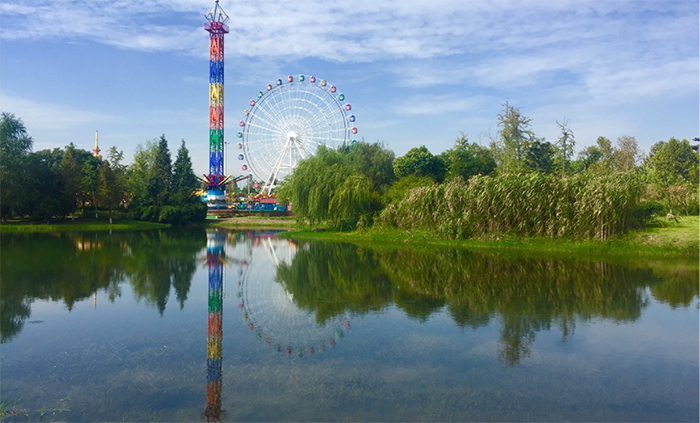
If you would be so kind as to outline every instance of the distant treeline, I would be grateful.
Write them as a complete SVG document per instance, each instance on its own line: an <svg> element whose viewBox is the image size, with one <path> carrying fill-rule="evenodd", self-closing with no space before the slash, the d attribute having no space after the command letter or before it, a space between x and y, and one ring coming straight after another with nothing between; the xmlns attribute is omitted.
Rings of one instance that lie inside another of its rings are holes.
<svg viewBox="0 0 700 423"><path fill-rule="evenodd" d="M165 136L138 146L132 165L123 165L123 152L112 146L108 151L105 159L92 153L75 147L72 143L64 149L57 148L32 152L33 141L21 120L9 113L2 113L0 120L0 220L15 218L25 218L42 221L102 210L135 220L177 224L203 220L206 215L206 207L192 192L201 186L194 175L188 151L183 140L173 165Z"/></svg>
<svg viewBox="0 0 700 423"><path fill-rule="evenodd" d="M680 141L674 138L654 144L647 155L640 149L634 137L621 136L614 147L606 137L598 137L595 144L580 150L574 160L576 140L568 122L558 123L560 135L554 143L536 136L530 127L530 119L506 102L498 119L499 132L486 147L469 141L467 135L462 135L449 150L434 156L426 146L415 147L399 158L380 144L355 143L333 150L321 147L316 155L300 162L294 173L285 180L279 192L279 196L292 202L299 224L345 230L376 225L413 231L428 231L436 236L448 238L495 238L508 235L607 239L611 236L643 225L650 216L660 213L698 214L698 154L687 140Z"/></svg>

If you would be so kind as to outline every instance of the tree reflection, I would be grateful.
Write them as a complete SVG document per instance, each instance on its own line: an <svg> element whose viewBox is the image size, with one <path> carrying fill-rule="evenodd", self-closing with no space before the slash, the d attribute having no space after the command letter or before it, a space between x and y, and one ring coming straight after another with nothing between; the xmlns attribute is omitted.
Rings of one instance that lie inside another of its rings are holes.
<svg viewBox="0 0 700 423"><path fill-rule="evenodd" d="M617 322L636 321L650 301L647 288L651 289L656 298L687 307L698 294L696 287L697 268L677 278L661 278L648 266L616 265L607 262L557 258L537 258L491 253L479 253L458 249L424 249L404 248L386 251L374 251L347 244L311 243L298 252L291 265L280 265L277 270L277 280L293 295L296 305L316 313L320 321L345 312L364 313L394 304L412 318L425 322L434 312L446 308L457 326L476 328L486 326L496 317L502 325L498 356L506 363L516 365L529 355L538 332L558 328L564 343L574 335L576 322L600 317Z"/></svg>
<svg viewBox="0 0 700 423"><path fill-rule="evenodd" d="M413 291L426 296L443 297L452 317L458 325L476 327L488 324L495 314L499 315L503 325L500 344L499 357L510 364L516 364L529 355L537 332L550 329L553 325L559 327L564 341L573 334L576 320L586 320L593 317L609 319L620 322L637 320L649 301L645 287L658 284L660 280L650 269L618 266L607 263L565 259L517 257L450 249L435 251L401 249L385 255L380 260L394 284L400 286L403 291Z"/></svg>
<svg viewBox="0 0 700 423"><path fill-rule="evenodd" d="M105 291L111 302L121 295L120 283L129 280L137 297L154 306L163 314L172 285L181 308L184 304L197 263L197 255L205 245L204 230L178 232L171 230L113 233L64 233L58 234L2 235L2 253L0 257L0 305L0 333L2 342L7 342L21 331L24 322L30 315L30 307L33 300L62 301L70 311L75 303L86 299L100 291Z"/></svg>
<svg viewBox="0 0 700 423"><path fill-rule="evenodd" d="M281 283L287 291L293 295L294 303L299 307L316 314L317 323L322 324L336 316L349 312L362 314L379 309L389 304L392 299L393 289L389 280L379 264L372 250L362 249L354 245L334 243L311 243L298 250L290 266L282 262L277 269L277 281Z"/></svg>

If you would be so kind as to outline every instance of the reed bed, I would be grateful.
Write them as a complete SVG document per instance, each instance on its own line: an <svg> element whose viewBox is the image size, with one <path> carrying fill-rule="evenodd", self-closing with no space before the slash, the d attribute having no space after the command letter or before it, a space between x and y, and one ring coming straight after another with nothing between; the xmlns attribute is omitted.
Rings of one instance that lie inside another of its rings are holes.
<svg viewBox="0 0 700 423"><path fill-rule="evenodd" d="M442 238L455 239L467 239L471 238L494 239L510 235L522 237L553 237L606 239L643 224L643 220L637 211L642 185L639 177L633 172L597 176L585 174L579 174L562 178L557 175L534 173L504 174L492 177L478 175L466 181L456 178L446 183L412 189L401 201L388 205L376 220L380 226L397 228L408 231L429 231Z"/></svg>

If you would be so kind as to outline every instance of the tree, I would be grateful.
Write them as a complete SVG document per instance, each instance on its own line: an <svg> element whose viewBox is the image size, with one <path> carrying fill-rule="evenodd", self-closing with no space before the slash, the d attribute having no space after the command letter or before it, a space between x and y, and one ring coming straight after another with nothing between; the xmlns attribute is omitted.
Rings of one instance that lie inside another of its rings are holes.
<svg viewBox="0 0 700 423"><path fill-rule="evenodd" d="M466 134L462 134L455 142L454 147L441 154L442 161L446 163L449 178L462 177L465 181L475 175L488 175L494 172L496 168L496 163L490 150L475 143L469 143L468 138Z"/></svg>
<svg viewBox="0 0 700 423"><path fill-rule="evenodd" d="M372 176L377 181L382 181L388 177L378 169L388 169L386 159L391 157L384 149L364 146L360 142L334 150L321 146L313 156L299 162L293 173L285 179L278 192L278 198L291 201L299 223L308 221L312 226L325 223L342 230L355 228L359 221L363 225L371 224L373 214L382 208L381 198L375 187L382 183L373 181ZM369 166L361 169L363 163L373 163L378 166Z"/></svg>
<svg viewBox="0 0 700 423"><path fill-rule="evenodd" d="M177 194L177 201L182 202L186 201L192 194L192 192L199 188L200 184L193 171L188 149L186 147L184 139L183 138L174 164L173 185L173 192Z"/></svg>
<svg viewBox="0 0 700 423"><path fill-rule="evenodd" d="M27 157L32 148L33 140L27 133L24 123L12 113L3 112L0 118L0 219L4 220L12 215L21 214L26 208L28 201L25 188L29 173Z"/></svg>
<svg viewBox="0 0 700 423"><path fill-rule="evenodd" d="M191 190L181 186L179 191L174 191L174 182L173 168L166 140L164 135L157 139L146 143L145 147L141 145L137 146L133 162L128 170L127 188L129 201L128 208L128 215L132 219L174 224L176 225L205 220L207 211L206 204L202 203L198 197L191 195ZM178 154L177 175L177 181L188 181L187 174L192 174L191 165L189 154L183 144Z"/></svg>
<svg viewBox="0 0 700 423"><path fill-rule="evenodd" d="M628 171L634 169L643 157L643 153L639 148L635 137L625 135L618 138L617 147L613 151L613 161L615 170L620 171Z"/></svg>
<svg viewBox="0 0 700 423"><path fill-rule="evenodd" d="M147 182L148 195L155 199L156 205L161 206L168 204L168 198L172 190L172 180L173 178L171 157L166 138L163 133L156 145L154 160L152 167L149 170Z"/></svg>
<svg viewBox="0 0 700 423"><path fill-rule="evenodd" d="M687 139L680 141L672 137L668 142L660 141L652 146L646 165L651 179L667 200L670 211L672 212L673 205L677 205L682 199L677 198L679 195L697 191L699 174L698 153L694 151ZM692 187L692 190L682 188L688 186Z"/></svg>
<svg viewBox="0 0 700 423"><path fill-rule="evenodd" d="M396 176L393 169L395 158L394 152L385 148L381 143L375 143L371 144L364 142L349 144L345 144L338 148L339 152L347 154L350 165L358 172L368 177L372 182L372 191L382 194L385 193L396 179Z"/></svg>
<svg viewBox="0 0 700 423"><path fill-rule="evenodd" d="M554 147L550 142L546 142L535 139L528 144L524 161L524 164L527 169L544 173L552 173L554 166L554 159L556 152Z"/></svg>
<svg viewBox="0 0 700 423"><path fill-rule="evenodd" d="M30 177L25 184L25 189L29 198L28 206L26 211L30 218L34 220L46 221L55 216L64 216L67 212L63 201L64 183L61 173L60 166L63 156L63 151L57 148L52 150L42 150L28 155L28 163L31 170Z"/></svg>
<svg viewBox="0 0 700 423"><path fill-rule="evenodd" d="M136 148L132 164L129 167L127 173L127 197L130 203L136 208L143 206L154 204L155 200L149 196L147 191L149 172L155 160L156 140L145 142L145 147L139 144Z"/></svg>
<svg viewBox="0 0 700 423"><path fill-rule="evenodd" d="M101 160L98 158L91 155L83 162L81 168L81 182L80 187L81 193L80 197L82 208L88 202L93 205L96 213L97 213L98 200L98 188L99 170L101 166Z"/></svg>
<svg viewBox="0 0 700 423"><path fill-rule="evenodd" d="M443 182L446 171L445 163L439 157L433 156L427 148L423 146L409 150L405 155L398 158L394 161L393 167L395 175L400 178L410 175L425 176L429 176L438 182Z"/></svg>
<svg viewBox="0 0 700 423"><path fill-rule="evenodd" d="M562 176L566 174L568 171L569 164L574 153L575 141L573 131L570 129L568 120L564 120L563 123L556 122L556 123L560 129L560 135L555 143L556 151L555 149L554 164L561 172Z"/></svg>
<svg viewBox="0 0 700 423"><path fill-rule="evenodd" d="M82 177L81 172L81 164L79 163L74 144L70 143L64 152L60 166L60 172L64 182L62 200L67 213L74 213L77 208L81 182Z"/></svg>
<svg viewBox="0 0 700 423"><path fill-rule="evenodd" d="M118 150L115 145L109 148L108 159L112 171L114 175L114 189L118 194L119 199L115 206L117 206L126 200L127 173L127 168L121 163L124 157L123 152Z"/></svg>
<svg viewBox="0 0 700 423"><path fill-rule="evenodd" d="M492 149L497 162L504 172L517 172L522 170L527 149L529 142L535 138L534 134L530 128L531 119L521 114L520 109L510 106L507 101L503 106L503 112L498 115L498 125L501 129L499 132L499 138L492 143Z"/></svg>
<svg viewBox="0 0 700 423"><path fill-rule="evenodd" d="M117 184L116 176L111 166L109 161L104 161L99 171L98 184L98 198L101 206L107 208L110 216L113 208L119 204L122 198L122 193L119 186Z"/></svg>

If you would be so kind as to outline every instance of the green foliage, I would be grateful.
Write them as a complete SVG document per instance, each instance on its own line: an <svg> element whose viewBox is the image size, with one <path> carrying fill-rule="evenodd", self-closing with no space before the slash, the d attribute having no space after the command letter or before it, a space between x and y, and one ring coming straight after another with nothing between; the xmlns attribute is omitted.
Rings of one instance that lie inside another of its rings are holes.
<svg viewBox="0 0 700 423"><path fill-rule="evenodd" d="M398 158L394 161L393 167L395 175L399 178L405 177L409 175L428 176L441 183L445 179L446 168L445 164L440 157L433 156L425 146L420 147L410 149L405 155Z"/></svg>
<svg viewBox="0 0 700 423"><path fill-rule="evenodd" d="M551 173L554 169L554 161L555 151L554 147L551 143L542 141L536 139L529 143L524 160L524 167L531 171L536 171L544 173Z"/></svg>
<svg viewBox="0 0 700 423"><path fill-rule="evenodd" d="M58 148L53 150L43 150L30 154L28 158L28 164L32 170L29 181L25 186L31 206L27 208L26 212L32 220L49 221L54 216L62 216L74 210L74 205L66 201L63 195L64 189L64 181L61 174L61 165L64 152Z"/></svg>
<svg viewBox="0 0 700 423"><path fill-rule="evenodd" d="M188 149L186 147L185 140L183 139L177 153L177 156L173 168L173 191L176 196L175 202L180 202L185 201L197 188L198 190L200 184L193 171Z"/></svg>
<svg viewBox="0 0 700 423"><path fill-rule="evenodd" d="M389 203L394 203L403 199L412 189L420 187L426 187L435 184L435 182L433 178L426 176L409 175L396 181L387 192L386 197Z"/></svg>
<svg viewBox="0 0 700 423"><path fill-rule="evenodd" d="M410 231L431 231L436 237L463 239L474 237L485 238L495 238L510 235L606 239L614 235L641 225L636 211L641 189L641 179L633 172L598 176L580 174L565 178L539 173L520 174L508 173L492 177L476 176L466 182L458 178L444 184L413 189L400 203L391 204L383 211L378 220L382 225Z"/></svg>
<svg viewBox="0 0 700 423"><path fill-rule="evenodd" d="M646 201L638 204L636 212L640 220L645 221L649 220L654 216L662 212L664 208L662 204L652 201Z"/></svg>
<svg viewBox="0 0 700 423"><path fill-rule="evenodd" d="M507 101L503 106L503 112L498 115L499 137L492 144L492 150L501 172L518 172L523 169L525 157L529 143L536 138L530 127L531 119L521 114L520 109L510 106Z"/></svg>
<svg viewBox="0 0 700 423"><path fill-rule="evenodd" d="M182 225L192 222L203 221L206 217L207 209L206 204L202 203L198 197L192 194L196 184L188 151L183 140L174 167L171 162L167 141L164 135L158 139L146 143L145 147L139 145L134 156L134 160L128 171L129 178L127 184L129 195L131 199L128 208L129 217L136 220Z"/></svg>
<svg viewBox="0 0 700 423"><path fill-rule="evenodd" d="M3 220L14 215L20 215L29 208L30 199L27 190L27 180L29 179L28 156L31 151L33 140L28 134L22 120L17 118L11 113L3 112L0 118L0 219Z"/></svg>
<svg viewBox="0 0 700 423"><path fill-rule="evenodd" d="M652 182L665 199L671 213L675 206L685 206L686 214L691 214L688 205L692 196L697 197L698 178L700 173L698 152L694 151L687 140L680 141L672 137L668 142L661 141L653 145L645 166Z"/></svg>
<svg viewBox="0 0 700 423"><path fill-rule="evenodd" d="M63 200L66 205L66 213L74 213L77 209L80 190L81 176L81 165L74 145L71 143L65 149L60 166L60 171L64 184L62 195Z"/></svg>
<svg viewBox="0 0 700 423"><path fill-rule="evenodd" d="M618 138L617 147L613 150L612 159L614 171L626 172L635 169L638 163L642 161L643 157L643 153L639 148L635 137L625 135Z"/></svg>
<svg viewBox="0 0 700 423"><path fill-rule="evenodd" d="M173 173L171 157L166 138L163 134L156 144L153 163L149 170L146 183L148 196L154 199L157 206L162 206L168 204L169 195L172 191Z"/></svg>
<svg viewBox="0 0 700 423"><path fill-rule="evenodd" d="M291 201L299 223L307 221L312 225L327 224L337 229L353 229L361 219L363 225L371 224L373 214L381 208L380 192L386 189L387 183L392 180L390 163L393 155L378 144L370 146L364 143L356 143L333 150L321 145L315 155L299 162L294 172L286 178L278 192L279 198Z"/></svg>
<svg viewBox="0 0 700 423"><path fill-rule="evenodd" d="M460 177L467 180L476 174L488 175L494 172L496 168L496 163L490 150L475 143L469 143L466 133L456 140L453 147L440 155L448 170L448 178Z"/></svg>
<svg viewBox="0 0 700 423"><path fill-rule="evenodd" d="M579 153L579 158L584 164L584 169L596 173L602 173L609 172L613 169L614 154L614 150L609 139L601 136L597 138L595 146L590 146L580 152Z"/></svg>
<svg viewBox="0 0 700 423"><path fill-rule="evenodd" d="M574 154L575 140L573 132L570 128L568 120L566 120L562 123L556 122L558 127L560 128L560 135L555 143L556 151L554 162L555 166L563 176L570 171L570 161Z"/></svg>
<svg viewBox="0 0 700 423"><path fill-rule="evenodd" d="M328 243L312 243L307 250L299 248L291 264L281 262L277 270L277 279L292 296L296 305L303 309L316 314L317 323L322 324L336 316L346 313L363 313L379 310L390 301L393 289L388 279L379 266L376 258L372 251L363 252L357 247L350 244Z"/></svg>

